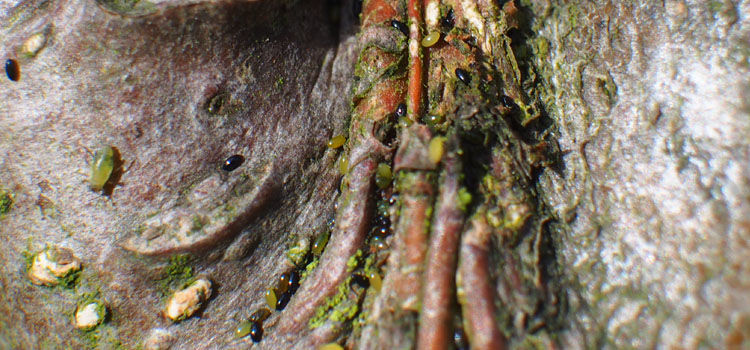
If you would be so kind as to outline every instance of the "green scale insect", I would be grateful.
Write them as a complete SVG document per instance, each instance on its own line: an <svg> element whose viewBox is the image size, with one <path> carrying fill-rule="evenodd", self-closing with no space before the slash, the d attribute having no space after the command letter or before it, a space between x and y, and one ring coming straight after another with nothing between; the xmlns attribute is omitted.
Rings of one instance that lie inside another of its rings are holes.
<svg viewBox="0 0 750 350"><path fill-rule="evenodd" d="M112 175L115 165L114 152L113 148L109 146L105 146L95 152L91 166L91 171L89 179L89 186L94 191L101 191Z"/></svg>

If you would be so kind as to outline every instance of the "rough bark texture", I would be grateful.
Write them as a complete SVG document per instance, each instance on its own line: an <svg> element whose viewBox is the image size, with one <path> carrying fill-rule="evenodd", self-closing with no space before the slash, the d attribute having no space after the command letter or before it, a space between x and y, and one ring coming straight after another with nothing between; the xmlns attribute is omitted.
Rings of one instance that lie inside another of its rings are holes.
<svg viewBox="0 0 750 350"><path fill-rule="evenodd" d="M591 347L632 347L745 348L750 340L750 265L746 264L750 251L750 85L750 1L672 1L661 2L579 1L563 5L558 2L529 1L536 17L533 49L547 92L545 104L557 127L557 139L563 152L561 172L547 171L540 177L540 192L560 218L558 252L565 277L572 283L568 289L571 329L563 339L567 344Z"/></svg>
<svg viewBox="0 0 750 350"><path fill-rule="evenodd" d="M160 337L174 349L247 348L252 341L232 338L236 325L265 303L263 294L290 265L283 253L300 237L314 238L333 217L339 182L337 150L325 148L332 135L346 134L357 51L351 1L339 8L322 1L28 1L0 1L0 59L15 58L21 67L20 81L0 80L0 262L0 348L136 348ZM556 271L541 274L562 289L558 312L536 328L537 319L501 320L528 331L509 340L519 347L555 342L564 348L748 348L750 340L750 148L750 1L559 1L527 0L518 3L523 20L511 35L522 75L535 74L551 133L561 149L558 161L534 176L536 193L552 214L534 221L548 230L554 252L538 252ZM27 279L24 255L54 245L69 248L84 264L75 289L36 287ZM175 324L159 316L175 269L187 267L214 282L212 297L198 315ZM518 301L528 289L512 287L524 259L480 246L498 288L496 306ZM92 192L86 183L91 153L103 144L117 147L123 162L118 181L109 193ZM110 315L106 323L90 333L74 330L71 317L79 301L93 295L105 300ZM272 332L285 312L275 312L266 322L266 335L256 347L272 348L295 340ZM243 154L246 162L232 173L221 170L223 160L234 154ZM45 40L39 52L23 52L24 42L39 32ZM411 327L389 337L400 344L413 344L416 331ZM314 332L297 324L299 345ZM177 266L173 253L188 253L188 263ZM519 242L536 250L540 237ZM519 304L537 302L532 291ZM384 294L398 289L386 280ZM412 327L417 319L411 314L404 323Z"/></svg>

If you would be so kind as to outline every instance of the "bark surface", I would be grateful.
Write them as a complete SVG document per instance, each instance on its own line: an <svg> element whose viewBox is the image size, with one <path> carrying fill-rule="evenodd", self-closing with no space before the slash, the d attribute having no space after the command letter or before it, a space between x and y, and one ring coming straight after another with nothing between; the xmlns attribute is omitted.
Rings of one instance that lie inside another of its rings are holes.
<svg viewBox="0 0 750 350"><path fill-rule="evenodd" d="M594 347L629 347L740 348L748 346L750 266L746 258L750 252L750 114L749 1L672 1L639 3L624 1L584 1L563 5L556 2L530 1L536 17L533 51L547 89L545 104L557 127L557 139L564 154L560 172L546 171L540 178L541 192L561 220L557 255L562 259L563 273L570 281L569 295L571 330L564 338L566 343Z"/></svg>
<svg viewBox="0 0 750 350"><path fill-rule="evenodd" d="M17 1L0 1L0 60L15 59L20 66L20 80L0 79L0 286L0 348L135 348L160 343L179 349L306 347L317 339L336 340L341 332L329 323L314 330L293 320L315 311L291 302L300 315L275 312L264 323L266 330L262 343L233 338L237 325L265 303L264 294L280 274L295 267L285 255L300 238L311 240L329 229L339 191L341 150L325 147L332 136L348 133L352 94L366 82L354 79L359 47L352 1ZM495 312L499 329L479 337L487 344L507 339L512 348L555 344L563 348L748 348L750 342L750 142L750 1L665 1L661 2L524 0L516 3L520 16L509 33L521 76L534 83L545 114L539 121L561 150L551 166L531 171L530 191L541 200L533 229L547 233L520 237L512 250L503 250L504 241L487 237L485 219L463 218L463 240L470 242L458 254L458 280L475 264L495 285L477 284L495 304L471 303L477 314L475 328L494 326L488 321ZM27 257L49 246L68 248L83 263L74 288L34 286L27 277ZM196 315L176 324L160 316L165 302L178 283L204 276L214 283L211 298ZM87 183L92 154L101 146L115 146L120 165L105 191L92 191ZM94 297L106 302L108 319L93 332L77 331L72 320L77 304ZM416 344L418 315L408 312L400 329L381 319L396 344ZM381 308L406 301L387 299L407 293L386 275ZM503 155L492 154L486 164L466 163L502 174ZM241 154L246 161L233 172L220 169L226 157ZM514 278L529 266L537 267L531 288ZM343 270L346 258L327 250L325 257ZM455 213L450 242L459 241L460 213ZM533 305L532 309L510 316L503 306ZM415 198L436 198L431 189L414 188ZM429 254L426 250L399 252L402 265L409 263L407 254ZM434 212L418 203L411 209L427 218ZM323 279L303 285L301 292L327 283ZM331 238L330 248L346 243L346 237ZM365 305L373 302L361 292L354 298ZM432 252L428 261L452 260ZM438 314L441 326L450 328L445 314ZM462 289L457 298L472 297L471 290ZM352 207L370 208L373 203L355 202ZM457 267L431 264L435 270ZM547 294L547 284L560 290ZM371 343L384 335L371 334Z"/></svg>

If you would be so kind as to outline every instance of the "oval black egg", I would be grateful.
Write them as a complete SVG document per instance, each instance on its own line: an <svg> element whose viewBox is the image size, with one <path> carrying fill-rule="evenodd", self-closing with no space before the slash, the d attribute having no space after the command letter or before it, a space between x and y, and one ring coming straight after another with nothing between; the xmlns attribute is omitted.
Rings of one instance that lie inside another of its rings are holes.
<svg viewBox="0 0 750 350"><path fill-rule="evenodd" d="M406 36L410 35L409 34L409 30L408 27L404 23L397 20L392 20L390 23L392 27L393 27L400 31Z"/></svg>
<svg viewBox="0 0 750 350"><path fill-rule="evenodd" d="M253 322L251 326L250 334L252 341L256 343L261 341L263 333L263 329L261 324L258 322Z"/></svg>
<svg viewBox="0 0 750 350"><path fill-rule="evenodd" d="M463 69L459 68L458 67L455 71L456 77L464 83L468 85L471 81L471 77L467 71Z"/></svg>
<svg viewBox="0 0 750 350"><path fill-rule="evenodd" d="M364 289L366 289L369 287L370 283L368 278L360 274L353 274L351 279L350 282L350 286L352 286L356 285Z"/></svg>
<svg viewBox="0 0 750 350"><path fill-rule="evenodd" d="M292 294L287 291L286 293L281 294L278 299L275 308L278 311L282 311L286 306L290 300Z"/></svg>
<svg viewBox="0 0 750 350"><path fill-rule="evenodd" d="M381 236L387 236L391 234L392 233L389 227L383 226L378 228L377 228L375 233Z"/></svg>
<svg viewBox="0 0 750 350"><path fill-rule="evenodd" d="M222 170L229 172L234 170L241 166L244 162L244 157L241 155L234 155L232 156L231 156L225 160L222 166Z"/></svg>
<svg viewBox="0 0 750 350"><path fill-rule="evenodd" d="M402 103L400 103L397 107L395 113L398 118L405 116L407 111L407 107L406 104Z"/></svg>
<svg viewBox="0 0 750 350"><path fill-rule="evenodd" d="M441 26L447 30L449 30L453 28L455 21L454 13L452 7L445 16L441 20Z"/></svg>
<svg viewBox="0 0 750 350"><path fill-rule="evenodd" d="M296 270L292 270L289 274L288 285L288 291L292 294L296 292L299 287L300 280L300 276L298 272Z"/></svg>
<svg viewBox="0 0 750 350"><path fill-rule="evenodd" d="M384 227L390 227L391 223L390 219L387 217L382 215L378 215L374 220L374 224L377 226Z"/></svg>
<svg viewBox="0 0 750 350"><path fill-rule="evenodd" d="M5 71L8 78L12 81L18 81L20 78L20 69L17 61L13 59L7 59L5 63Z"/></svg>
<svg viewBox="0 0 750 350"><path fill-rule="evenodd" d="M456 328L454 331L454 343L455 349L460 350L464 350L469 349L467 342L466 336L462 328Z"/></svg>

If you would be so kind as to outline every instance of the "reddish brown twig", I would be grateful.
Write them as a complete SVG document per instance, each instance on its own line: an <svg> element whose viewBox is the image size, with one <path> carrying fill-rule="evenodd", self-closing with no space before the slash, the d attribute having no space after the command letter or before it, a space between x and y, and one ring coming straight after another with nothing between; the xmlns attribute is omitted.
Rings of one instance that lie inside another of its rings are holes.
<svg viewBox="0 0 750 350"><path fill-rule="evenodd" d="M460 162L455 153L451 152L442 160L444 169L439 186L441 191L436 204L436 213L434 217L426 264L423 286L423 297L417 341L417 349L447 349L451 347L454 296L456 263L461 230L464 222L464 213L459 207L459 193L461 169Z"/></svg>
<svg viewBox="0 0 750 350"><path fill-rule="evenodd" d="M422 36L421 29L423 25L422 14L422 0L409 0L407 9L407 13L409 21L409 42L408 46L409 56L408 87L407 96L408 118L413 121L418 121L422 114L423 86L423 69L421 41Z"/></svg>
<svg viewBox="0 0 750 350"><path fill-rule="evenodd" d="M429 209L431 205L433 193L433 185L429 183L426 174L422 172L414 172L405 176L404 181L411 188L402 194L402 210L399 222L396 229L395 245L394 250L400 257L398 273L398 282L394 284L395 289L401 304L401 308L417 311L417 307L419 303L419 294L421 287L423 264L427 249L428 231L428 223L430 219Z"/></svg>
<svg viewBox="0 0 750 350"><path fill-rule="evenodd" d="M463 233L459 255L457 282L459 289L463 294L459 294L459 300L461 304L466 334L468 335L471 346L475 349L495 349L502 350L507 348L507 340L500 330L495 319L496 311L494 303L494 285L491 278L489 268L489 242L491 234L491 230L484 218L485 210L479 209L471 221L471 226Z"/></svg>
<svg viewBox="0 0 750 350"><path fill-rule="evenodd" d="M433 182L427 171L435 170L435 165L428 161L428 146L431 134L428 128L423 125L415 124L402 133L402 141L397 152L394 162L394 168L398 171L405 171L403 176L399 179L398 187L401 192L401 214L396 226L394 250L398 257L398 268L395 287L400 300L402 308L416 311L419 303L419 294L422 290L421 285L429 234L429 227L431 208L435 191Z"/></svg>
<svg viewBox="0 0 750 350"><path fill-rule="evenodd" d="M423 125L415 124L402 133L401 142L394 160L394 170L404 172L399 177L397 187L400 192L400 213L396 222L388 266L383 283L383 292L376 299L366 328L363 332L362 347L409 347L413 339L394 340L393 335L403 335L400 330L416 327L420 292L429 231L430 214L435 190L435 186L431 171L436 166L428 161L427 150L431 134L428 128Z"/></svg>

